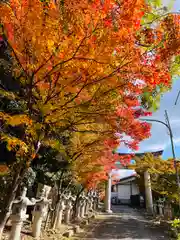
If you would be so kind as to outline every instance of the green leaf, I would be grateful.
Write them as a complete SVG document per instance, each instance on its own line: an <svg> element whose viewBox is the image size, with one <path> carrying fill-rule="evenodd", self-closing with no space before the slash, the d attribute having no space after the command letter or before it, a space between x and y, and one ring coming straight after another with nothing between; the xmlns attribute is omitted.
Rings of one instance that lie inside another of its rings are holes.
<svg viewBox="0 0 180 240"><path fill-rule="evenodd" d="M160 0L148 0L148 2L147 0L148 4L155 8L158 8L162 6L162 1Z"/></svg>
<svg viewBox="0 0 180 240"><path fill-rule="evenodd" d="M0 96L2 97L6 97L8 99L13 100L17 97L14 95L14 93L6 91L2 89L0 89Z"/></svg>

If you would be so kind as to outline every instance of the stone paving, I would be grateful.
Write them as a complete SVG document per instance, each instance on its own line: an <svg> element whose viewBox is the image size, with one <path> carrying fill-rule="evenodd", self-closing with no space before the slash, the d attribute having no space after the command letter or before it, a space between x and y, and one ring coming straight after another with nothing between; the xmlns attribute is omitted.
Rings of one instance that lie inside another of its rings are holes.
<svg viewBox="0 0 180 240"><path fill-rule="evenodd" d="M78 240L112 240L169 240L167 230L159 226L155 226L151 220L145 219L141 213L129 207L125 206L114 206L112 209L114 213L110 214L102 214L98 216L94 223L89 226L84 233L81 233L74 238Z"/></svg>

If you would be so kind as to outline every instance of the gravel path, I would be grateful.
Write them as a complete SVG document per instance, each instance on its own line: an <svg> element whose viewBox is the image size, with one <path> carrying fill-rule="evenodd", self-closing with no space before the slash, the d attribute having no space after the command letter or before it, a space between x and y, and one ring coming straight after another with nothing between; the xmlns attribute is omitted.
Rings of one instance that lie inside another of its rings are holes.
<svg viewBox="0 0 180 240"><path fill-rule="evenodd" d="M146 219L137 211L133 209L126 206L116 206L112 208L113 212L111 215L107 214L102 214L98 216L94 223L89 226L86 233L82 233L78 235L73 239L84 240L107 240L105 239L112 240L118 239L121 240L169 240L168 234L167 234L166 230L159 226L154 226L151 220Z"/></svg>

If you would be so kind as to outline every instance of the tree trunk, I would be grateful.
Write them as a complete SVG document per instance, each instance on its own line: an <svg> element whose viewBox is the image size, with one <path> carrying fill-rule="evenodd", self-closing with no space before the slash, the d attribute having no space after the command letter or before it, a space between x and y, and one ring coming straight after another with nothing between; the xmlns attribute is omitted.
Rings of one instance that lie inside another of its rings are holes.
<svg viewBox="0 0 180 240"><path fill-rule="evenodd" d="M14 201L16 196L16 192L18 188L18 185L15 186L16 185L12 185L14 186L14 189L11 193L7 195L7 199L6 204L3 210L0 215L0 240L2 237L3 231L6 223L11 213L11 210L13 202Z"/></svg>
<svg viewBox="0 0 180 240"><path fill-rule="evenodd" d="M13 180L13 182L12 186L9 190L7 195L5 199L5 205L3 210L0 214L0 240L2 239L2 236L4 228L9 217L10 216L13 202L15 199L17 190L20 185L27 170L27 168L23 169L19 169L21 170L17 172Z"/></svg>
<svg viewBox="0 0 180 240"><path fill-rule="evenodd" d="M60 194L62 182L63 171L62 170L60 177L58 181L57 188L58 186L58 192L57 197L55 203L54 211L52 215L51 225L51 229L52 227L54 230L56 222L57 218L57 213L59 209L58 208L59 205L58 204L60 200Z"/></svg>
<svg viewBox="0 0 180 240"><path fill-rule="evenodd" d="M3 211L0 215L0 239L2 239L3 231L6 223L10 215L10 214L7 213L9 212L5 212Z"/></svg>

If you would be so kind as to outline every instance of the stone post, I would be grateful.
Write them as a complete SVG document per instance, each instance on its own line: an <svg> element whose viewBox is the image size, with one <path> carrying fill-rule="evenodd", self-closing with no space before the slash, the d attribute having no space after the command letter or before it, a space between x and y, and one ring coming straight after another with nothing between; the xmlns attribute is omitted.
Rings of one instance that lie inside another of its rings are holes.
<svg viewBox="0 0 180 240"><path fill-rule="evenodd" d="M144 174L145 191L146 199L146 207L147 211L151 214L153 214L153 200L152 195L151 182L150 175L148 171L145 171Z"/></svg>
<svg viewBox="0 0 180 240"><path fill-rule="evenodd" d="M80 220L81 218L81 197L79 197L77 204L76 217L77 220Z"/></svg>
<svg viewBox="0 0 180 240"><path fill-rule="evenodd" d="M158 205L159 209L159 212L160 216L163 216L163 206L160 202Z"/></svg>
<svg viewBox="0 0 180 240"><path fill-rule="evenodd" d="M51 201L46 198L42 197L41 199L37 200L36 201L36 202L35 208L33 212L33 217L32 232L32 236L38 239L39 239L41 231L41 227L43 220L44 217L47 213L47 206L50 202Z"/></svg>
<svg viewBox="0 0 180 240"><path fill-rule="evenodd" d="M155 202L153 205L153 210L155 217L157 214L157 204Z"/></svg>
<svg viewBox="0 0 180 240"><path fill-rule="evenodd" d="M96 205L96 209L99 210L99 201L100 199L99 192L97 192L97 197L96 201L97 199Z"/></svg>
<svg viewBox="0 0 180 240"><path fill-rule="evenodd" d="M108 213L112 213L111 206L111 173L108 174L108 179L106 187L105 196L105 211Z"/></svg>
<svg viewBox="0 0 180 240"><path fill-rule="evenodd" d="M21 238L21 230L23 225L23 221L25 221L28 217L27 213L26 215L27 206L34 205L35 203L35 201L31 201L26 197L23 196L26 194L22 194L23 198L22 196L19 200L15 200L13 203L12 210L12 214L10 218L12 222L12 226L11 231L9 238L9 240L20 240Z"/></svg>
<svg viewBox="0 0 180 240"><path fill-rule="evenodd" d="M66 206L65 203L65 199L63 196L59 203L58 206L59 204L58 208L58 212L57 217L55 224L55 228L57 228L57 229L61 227L62 222L63 214L64 211Z"/></svg>
<svg viewBox="0 0 180 240"><path fill-rule="evenodd" d="M166 220L170 219L169 216L169 204L167 203L165 203L164 208L164 217Z"/></svg>
<svg viewBox="0 0 180 240"><path fill-rule="evenodd" d="M94 199L93 208L96 212L98 210L99 206L99 195L96 191L94 194Z"/></svg>
<svg viewBox="0 0 180 240"><path fill-rule="evenodd" d="M93 197L92 194L89 198L90 201L89 208L90 211L93 211Z"/></svg>
<svg viewBox="0 0 180 240"><path fill-rule="evenodd" d="M81 198L81 201L80 205L81 203L80 217L83 218L85 217L85 210L86 204L86 200L85 196Z"/></svg>
<svg viewBox="0 0 180 240"><path fill-rule="evenodd" d="M93 210L96 211L97 203L97 193L95 191L93 194Z"/></svg>
<svg viewBox="0 0 180 240"><path fill-rule="evenodd" d="M89 207L90 201L88 195L85 199L85 215L87 216L89 211Z"/></svg>
<svg viewBox="0 0 180 240"><path fill-rule="evenodd" d="M168 221L170 218L170 221L173 217L172 211L172 207L170 203L168 203L168 208L167 213Z"/></svg>
<svg viewBox="0 0 180 240"><path fill-rule="evenodd" d="M22 219L19 218L15 216L13 216L11 217L12 225L11 231L10 235L9 240L20 240L21 238L21 231L23 223L23 221L27 219L27 216L26 216Z"/></svg>
<svg viewBox="0 0 180 240"><path fill-rule="evenodd" d="M158 201L159 215L161 216L165 215L163 213L164 204L164 200L163 199L159 199Z"/></svg>
<svg viewBox="0 0 180 240"><path fill-rule="evenodd" d="M71 196L66 200L65 215L65 219L64 220L66 224L70 224L69 223L71 219L71 214L73 206L73 202L75 199Z"/></svg>
<svg viewBox="0 0 180 240"><path fill-rule="evenodd" d="M38 187L37 191L36 198L39 199L43 197L47 199L50 199L51 198L50 193L52 189L52 187L47 185L41 184L43 183L38 183ZM48 213L48 203L46 206L47 209L43 211L45 211L47 213ZM44 214L44 219L48 216L46 215L48 214Z"/></svg>

